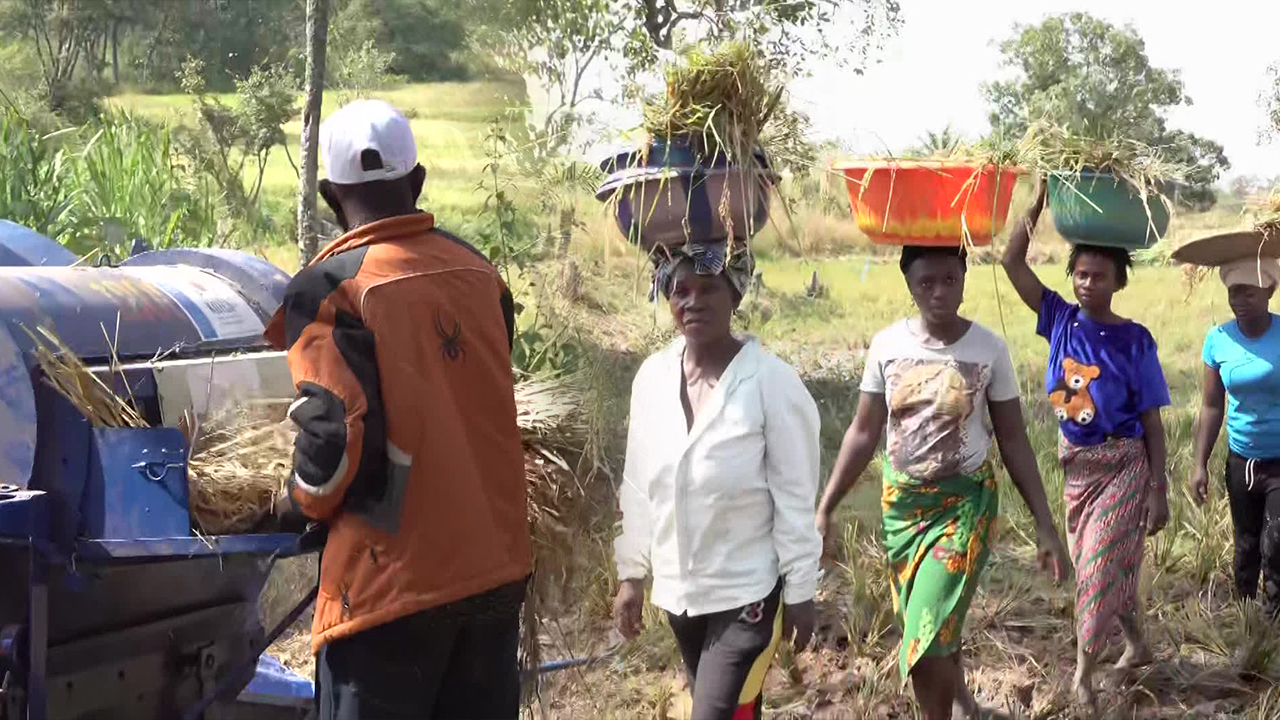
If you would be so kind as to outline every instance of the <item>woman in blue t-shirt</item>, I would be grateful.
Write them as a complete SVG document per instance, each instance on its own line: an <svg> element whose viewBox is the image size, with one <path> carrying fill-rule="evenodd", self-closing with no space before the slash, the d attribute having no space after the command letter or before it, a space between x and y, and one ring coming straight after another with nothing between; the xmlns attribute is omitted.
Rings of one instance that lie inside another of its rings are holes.
<svg viewBox="0 0 1280 720"><path fill-rule="evenodd" d="M1280 324L1268 306L1280 277L1280 263L1270 258L1251 256L1221 268L1220 275L1227 288L1228 300L1235 319L1208 331L1202 355L1205 366L1200 417L1198 423L1195 472L1191 480L1193 497L1202 505L1209 497L1208 464L1225 416L1229 446L1225 480L1235 534L1234 584L1240 598L1255 598L1261 569L1265 591L1264 601L1272 613L1280 612L1280 409Z"/></svg>
<svg viewBox="0 0 1280 720"><path fill-rule="evenodd" d="M1143 326L1112 311L1112 295L1126 286L1132 258L1121 248L1073 245L1067 266L1077 304L1070 303L1043 285L1026 261L1030 238L1045 204L1045 186L1042 181L1035 204L1014 230L1003 259L1004 268L1024 303L1038 314L1037 332L1050 343L1045 388L1060 424L1059 458L1063 469L1068 531L1077 575L1076 624L1079 656L1074 688L1081 703L1095 705L1092 677L1096 657L1118 619L1127 645L1117 668L1138 667L1152 660L1138 615L1137 584L1146 536L1157 533L1168 521L1165 438L1159 410L1170 402L1153 337Z"/></svg>

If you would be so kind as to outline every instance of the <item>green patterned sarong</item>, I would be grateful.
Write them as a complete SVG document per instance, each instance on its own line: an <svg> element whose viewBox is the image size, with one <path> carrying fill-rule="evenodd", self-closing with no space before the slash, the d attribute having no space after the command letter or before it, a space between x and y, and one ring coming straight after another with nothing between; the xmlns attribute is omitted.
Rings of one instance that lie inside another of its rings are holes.
<svg viewBox="0 0 1280 720"><path fill-rule="evenodd" d="M959 651L963 622L987 559L998 510L998 492L991 464L985 464L977 472L938 480L920 480L896 471L886 459L883 476L882 515L882 537L887 555L895 612L903 633L900 655L901 678L904 686L916 662L923 656L948 656Z"/></svg>

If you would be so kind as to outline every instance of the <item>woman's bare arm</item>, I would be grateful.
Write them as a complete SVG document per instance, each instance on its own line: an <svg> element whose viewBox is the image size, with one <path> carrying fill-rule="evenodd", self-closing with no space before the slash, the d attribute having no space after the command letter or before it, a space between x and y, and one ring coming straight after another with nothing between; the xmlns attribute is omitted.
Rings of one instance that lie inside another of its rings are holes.
<svg viewBox="0 0 1280 720"><path fill-rule="evenodd" d="M1037 555L1042 568L1051 572L1056 582L1062 582L1069 572L1070 562L1062 545L1049 505L1033 449L1028 439L1019 399L987 403L1002 458L1010 477L1032 514L1036 524L1038 540Z"/></svg>
<svg viewBox="0 0 1280 720"><path fill-rule="evenodd" d="M1196 427L1195 462L1190 480L1193 499L1199 504L1203 504L1209 497L1208 464L1226 415L1226 390L1218 371L1205 364L1202 385L1202 405Z"/></svg>
<svg viewBox="0 0 1280 720"><path fill-rule="evenodd" d="M1159 408L1153 408L1142 413L1141 420L1144 430L1144 438L1153 479L1158 490L1162 492L1167 491L1167 448L1165 434Z"/></svg>
<svg viewBox="0 0 1280 720"><path fill-rule="evenodd" d="M1027 436L1019 399L989 403L989 409L999 449L1006 468L1012 481L1017 488L1039 528L1055 528L1054 522L1033 449Z"/></svg>
<svg viewBox="0 0 1280 720"><path fill-rule="evenodd" d="M1207 470L1208 464L1225 418L1226 391L1219 372L1206 364L1204 368L1202 387L1202 404L1196 428L1195 468Z"/></svg>
<svg viewBox="0 0 1280 720"><path fill-rule="evenodd" d="M1025 304L1035 312L1039 312L1045 287L1027 262L1027 255L1031 237L1046 202L1047 184L1041 179L1036 200L1023 219L1017 222L1003 256L1002 263L1007 275Z"/></svg>
<svg viewBox="0 0 1280 720"><path fill-rule="evenodd" d="M864 471L876 452L888 415L887 405L884 394L861 392L856 414L844 437L836 462L819 506L818 513L820 517L830 517Z"/></svg>

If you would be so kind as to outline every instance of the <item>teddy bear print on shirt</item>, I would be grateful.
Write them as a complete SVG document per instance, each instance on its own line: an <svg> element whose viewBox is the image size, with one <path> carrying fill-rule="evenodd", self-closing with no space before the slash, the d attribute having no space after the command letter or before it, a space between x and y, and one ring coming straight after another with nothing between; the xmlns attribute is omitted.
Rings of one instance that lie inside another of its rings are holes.
<svg viewBox="0 0 1280 720"><path fill-rule="evenodd" d="M1063 375L1048 396L1059 421L1071 420L1083 426L1091 423L1096 418L1096 406L1087 388L1090 383L1100 375L1100 368L1081 364L1069 357L1064 357L1063 362Z"/></svg>

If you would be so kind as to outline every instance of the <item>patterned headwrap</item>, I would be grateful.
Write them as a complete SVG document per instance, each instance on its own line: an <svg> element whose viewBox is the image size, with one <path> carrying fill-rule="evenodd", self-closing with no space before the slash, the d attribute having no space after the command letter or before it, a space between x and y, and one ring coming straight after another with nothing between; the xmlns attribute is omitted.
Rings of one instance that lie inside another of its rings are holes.
<svg viewBox="0 0 1280 720"><path fill-rule="evenodd" d="M685 260L692 261L695 273L702 275L715 275L723 273L729 281L739 303L743 298L754 274L754 260L745 242L733 241L731 250L725 241L696 243L690 242L677 247L656 246L652 256L655 267L649 301L655 301L658 294L669 295L676 268Z"/></svg>

